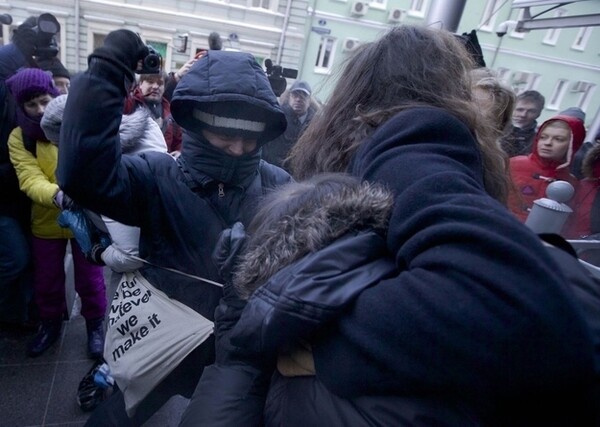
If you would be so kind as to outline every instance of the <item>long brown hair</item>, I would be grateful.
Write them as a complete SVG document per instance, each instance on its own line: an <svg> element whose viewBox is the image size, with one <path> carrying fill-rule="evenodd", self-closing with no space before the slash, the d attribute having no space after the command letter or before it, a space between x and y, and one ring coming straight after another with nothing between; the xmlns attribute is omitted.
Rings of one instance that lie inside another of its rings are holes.
<svg viewBox="0 0 600 427"><path fill-rule="evenodd" d="M505 203L508 185L502 150L494 143L493 130L479 112L471 97L471 82L469 74L474 64L464 45L452 34L446 31L414 26L403 25L395 27L378 40L361 46L353 56L347 60L331 96L292 149L290 156L290 165L295 178L303 179L322 172L345 172L356 149L376 128L401 110L418 106L432 106L444 109L462 120L477 137L483 161L485 187L489 194Z"/></svg>

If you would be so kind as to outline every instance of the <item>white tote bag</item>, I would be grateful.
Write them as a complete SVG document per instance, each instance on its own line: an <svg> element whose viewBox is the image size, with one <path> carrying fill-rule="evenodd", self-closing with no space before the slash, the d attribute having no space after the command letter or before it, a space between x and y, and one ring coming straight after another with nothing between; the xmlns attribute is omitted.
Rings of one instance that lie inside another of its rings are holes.
<svg viewBox="0 0 600 427"><path fill-rule="evenodd" d="M110 367L111 374L124 395L126 409L129 416L133 415L137 406L184 358L209 337L213 330L213 323L182 303L172 299L152 285L137 271L124 273L111 303L103 356Z"/></svg>

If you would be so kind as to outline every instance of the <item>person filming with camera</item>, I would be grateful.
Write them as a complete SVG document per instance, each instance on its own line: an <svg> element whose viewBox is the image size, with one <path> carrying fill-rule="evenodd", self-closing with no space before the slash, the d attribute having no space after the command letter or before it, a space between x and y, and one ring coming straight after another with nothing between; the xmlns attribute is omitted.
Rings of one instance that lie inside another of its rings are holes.
<svg viewBox="0 0 600 427"><path fill-rule="evenodd" d="M251 54L239 52L209 51L192 66L178 84L171 101L171 114L184 131L182 154L176 159L165 153L148 153L136 156L121 156L118 130L124 101L136 73L147 73L149 50L137 34L124 28L108 34L103 45L90 54L87 71L73 79L63 118L57 175L60 186L81 206L141 229L139 252L145 264L135 276L166 296L169 303L212 325L215 309L222 295L222 273L212 261L212 253L221 232L237 221L248 224L264 194L274 187L291 181L291 177L283 170L261 160L261 146L282 134L286 126L285 117L269 84L267 77ZM162 341L152 339L157 323L149 316L148 337L142 340L156 350L146 355L138 340L145 332L140 329L124 357L137 356L143 361L129 364L132 375L125 379L127 387L115 377L120 389L97 407L88 420L86 426L141 425L174 395L191 396L205 366L214 362L214 339L211 332L185 355L161 365L155 362L172 349ZM151 366L160 380L148 387L143 371ZM198 322L180 322L172 333L182 332L196 327ZM133 389L142 391L141 399L132 405L128 397ZM147 317L138 316L132 324L142 325ZM105 357L114 358L118 349L111 353L106 346ZM107 344L115 330L108 327Z"/></svg>

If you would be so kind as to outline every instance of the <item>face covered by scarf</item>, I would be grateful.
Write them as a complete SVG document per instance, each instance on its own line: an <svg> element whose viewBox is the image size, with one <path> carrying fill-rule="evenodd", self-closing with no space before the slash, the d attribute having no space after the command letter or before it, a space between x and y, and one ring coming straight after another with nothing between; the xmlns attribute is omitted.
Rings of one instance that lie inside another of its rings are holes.
<svg viewBox="0 0 600 427"><path fill-rule="evenodd" d="M259 148L250 153L234 157L215 147L201 134L184 132L182 157L188 170L197 184L203 184L206 180L206 176L219 183L231 186L241 186L245 187L252 179L258 169L261 157L261 151Z"/></svg>

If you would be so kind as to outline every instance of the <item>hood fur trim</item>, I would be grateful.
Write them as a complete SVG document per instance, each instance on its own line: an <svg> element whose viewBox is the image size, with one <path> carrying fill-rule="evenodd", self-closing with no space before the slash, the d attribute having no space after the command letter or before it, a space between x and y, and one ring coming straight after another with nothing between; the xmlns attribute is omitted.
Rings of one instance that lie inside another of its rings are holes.
<svg viewBox="0 0 600 427"><path fill-rule="evenodd" d="M389 218L393 204L393 195L383 187L365 182L354 189L347 189L332 196L318 207L304 206L291 216L286 216L275 224L259 239L260 245L248 249L242 256L233 274L233 284L241 297L246 299L275 273L310 253L316 252L346 234L363 230L372 230L382 235L386 234Z"/></svg>

